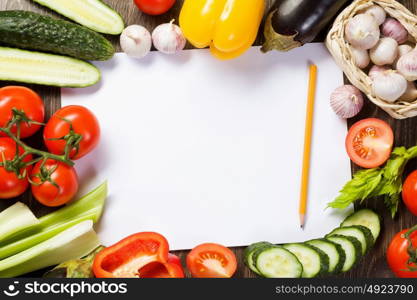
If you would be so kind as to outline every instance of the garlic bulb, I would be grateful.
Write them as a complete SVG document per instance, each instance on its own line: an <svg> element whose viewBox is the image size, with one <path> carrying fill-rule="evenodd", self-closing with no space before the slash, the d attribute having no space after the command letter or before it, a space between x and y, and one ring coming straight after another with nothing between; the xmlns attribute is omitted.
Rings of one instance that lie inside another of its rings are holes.
<svg viewBox="0 0 417 300"><path fill-rule="evenodd" d="M376 45L380 37L380 30L378 25L374 17L368 14L359 14L354 17L350 19L346 27L345 32L346 38L349 43L355 47L364 50L370 49Z"/></svg>
<svg viewBox="0 0 417 300"><path fill-rule="evenodd" d="M406 42L408 39L408 32L402 24L397 20L393 18L387 18L385 22L382 25L382 34L387 37L390 37L394 39L399 43L397 44L402 44Z"/></svg>
<svg viewBox="0 0 417 300"><path fill-rule="evenodd" d="M174 20L173 19L170 23L162 24L155 28L152 34L152 38L155 48L162 52L166 54L173 54L178 51L183 50L186 44L186 40L181 29L177 25L173 24Z"/></svg>
<svg viewBox="0 0 417 300"><path fill-rule="evenodd" d="M378 97L388 102L395 102L406 92L407 88L407 81L402 75L397 72L393 70L388 70L390 71L381 72L375 76L372 87L373 89L373 93Z"/></svg>
<svg viewBox="0 0 417 300"><path fill-rule="evenodd" d="M417 80L417 48L415 48L415 49L408 53L400 57L397 64L397 70L409 81L413 81Z"/></svg>
<svg viewBox="0 0 417 300"><path fill-rule="evenodd" d="M148 30L142 26L138 25L131 25L127 27L122 33L120 37L120 42L122 50L129 56L135 58L142 58L147 55L150 51L152 46L152 41L151 36Z"/></svg>
<svg viewBox="0 0 417 300"><path fill-rule="evenodd" d="M386 66L381 66L373 65L371 69L369 71L368 76L372 79L370 80L374 80L375 76L380 73L383 72L390 70L391 69Z"/></svg>
<svg viewBox="0 0 417 300"><path fill-rule="evenodd" d="M351 52L354 63L358 68L362 69L366 68L369 64L370 62L370 58L367 50L364 50L353 47L351 47Z"/></svg>
<svg viewBox="0 0 417 300"><path fill-rule="evenodd" d="M353 117L358 114L361 110L363 106L364 102L363 96L359 89L351 85L345 85L336 89L331 95L330 99L330 103L332 108L338 116L345 119Z"/></svg>
<svg viewBox="0 0 417 300"><path fill-rule="evenodd" d="M386 13L384 9L380 6L378 5L374 5L370 7L363 11L363 13L368 14L372 16L376 19L378 25L379 25L383 24L386 19Z"/></svg>
<svg viewBox="0 0 417 300"><path fill-rule="evenodd" d="M406 91L399 99L401 101L409 102L416 101L417 99L417 90L416 86L414 82L408 82L407 90Z"/></svg>
<svg viewBox="0 0 417 300"><path fill-rule="evenodd" d="M393 63L398 56L398 43L392 38L386 37L379 40L375 47L373 47L370 51L370 57L372 62L376 65L382 66L383 65L389 65Z"/></svg>
<svg viewBox="0 0 417 300"><path fill-rule="evenodd" d="M398 56L396 60L394 61L393 65L394 69L397 69L397 64L399 59L404 55L412 51L413 49L410 45L406 44L405 44L398 46Z"/></svg>

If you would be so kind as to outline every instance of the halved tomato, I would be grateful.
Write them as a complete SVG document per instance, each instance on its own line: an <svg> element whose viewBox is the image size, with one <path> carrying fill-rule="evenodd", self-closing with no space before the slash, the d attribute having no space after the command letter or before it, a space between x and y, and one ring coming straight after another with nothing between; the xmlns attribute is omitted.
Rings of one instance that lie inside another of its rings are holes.
<svg viewBox="0 0 417 300"><path fill-rule="evenodd" d="M235 254L229 249L219 244L207 243L206 244L202 244L194 248L188 255L186 260L187 266L193 277L198 278L231 278L236 271L237 267L237 262Z"/></svg>
<svg viewBox="0 0 417 300"><path fill-rule="evenodd" d="M394 135L390 126L385 122L379 119L373 118L368 118L355 123L349 130L346 140L346 150L351 160L356 164L364 168L375 168L385 163L390 156L392 150L394 139Z"/></svg>

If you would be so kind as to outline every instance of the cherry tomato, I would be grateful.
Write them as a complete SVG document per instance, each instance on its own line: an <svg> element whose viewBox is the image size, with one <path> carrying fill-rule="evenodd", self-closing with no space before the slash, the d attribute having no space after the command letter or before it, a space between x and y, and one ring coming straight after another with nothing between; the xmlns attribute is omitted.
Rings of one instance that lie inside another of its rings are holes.
<svg viewBox="0 0 417 300"><path fill-rule="evenodd" d="M0 127L6 127L8 123L12 118L12 109L14 108L23 112L29 120L35 121L41 123L44 121L45 110L43 102L39 95L32 90L28 88L20 86L8 86L0 89ZM21 122L20 127L20 138L26 138L31 136L40 129L40 125L34 124L29 124L26 122ZM12 131L15 135L17 131L17 127L13 125ZM3 133L0 133L0 136L7 136Z"/></svg>
<svg viewBox="0 0 417 300"><path fill-rule="evenodd" d="M188 255L186 260L187 266L193 277L200 278L231 278L236 271L237 267L237 262L235 254L229 249L219 244L207 243L206 244L202 244L194 248Z"/></svg>
<svg viewBox="0 0 417 300"><path fill-rule="evenodd" d="M170 9L172 8L176 1L177 0L134 0L135 3L138 8L143 12L150 15L160 15L166 12Z"/></svg>
<svg viewBox="0 0 417 300"><path fill-rule="evenodd" d="M402 198L405 204L410 212L417 216L417 170L415 171L414 171L408 176L403 185L402 196Z"/></svg>
<svg viewBox="0 0 417 300"><path fill-rule="evenodd" d="M64 163L49 159L48 159L44 165L46 171L50 174L50 181L46 181L42 183L41 177L43 176L48 177L41 170L42 161L38 162L34 167L31 173L31 179L34 183L32 186L32 192L34 197L41 203L46 206L53 207L60 206L69 202L74 197L78 190L78 178L74 168Z"/></svg>
<svg viewBox="0 0 417 300"><path fill-rule="evenodd" d="M8 171L4 166L0 166L0 199L8 199L13 198L19 196L25 192L29 185L27 177L19 179L15 172ZM0 162L3 162L3 158L8 161L13 159L16 155L16 143L10 138L2 137L4 138L0 138ZM20 169L20 175L24 176L24 172L29 175L32 167L29 166L24 169ZM28 162L32 160L32 156L28 154L23 160L23 162ZM23 148L19 146L18 151L19 154L23 154Z"/></svg>
<svg viewBox="0 0 417 300"><path fill-rule="evenodd" d="M81 139L78 145L78 150L76 147L72 147L70 154L70 158L74 160L78 159L89 153L98 145L100 138L100 127L97 119L91 111L84 107L80 106L72 105L60 109L53 115L46 125L44 131L44 141L46 146L51 153L62 155L65 151L66 142L65 137L69 137L71 126L75 135L79 135Z"/></svg>
<svg viewBox="0 0 417 300"><path fill-rule="evenodd" d="M387 261L390 268L397 277L404 278L417 278L417 266L416 261L409 263L410 256L408 252L409 242L404 235L408 230L408 228L396 234L392 240L387 250ZM414 248L414 254L417 246L417 231L415 231L410 235L410 239Z"/></svg>
<svg viewBox="0 0 417 300"><path fill-rule="evenodd" d="M384 121L374 118L367 118L356 123L350 128L346 140L346 150L351 160L356 164L364 168L374 168L379 166L386 162L390 156L392 149L394 138L393 132L390 126Z"/></svg>

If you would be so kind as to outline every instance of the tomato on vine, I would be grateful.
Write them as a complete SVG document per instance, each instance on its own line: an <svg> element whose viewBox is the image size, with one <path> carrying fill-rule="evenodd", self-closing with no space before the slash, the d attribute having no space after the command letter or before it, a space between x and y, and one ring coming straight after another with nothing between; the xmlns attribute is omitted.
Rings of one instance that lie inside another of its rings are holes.
<svg viewBox="0 0 417 300"><path fill-rule="evenodd" d="M406 229L396 234L390 243L387 252L387 261L390 268L397 277L404 278L417 278L417 226L410 229Z"/></svg>
<svg viewBox="0 0 417 300"><path fill-rule="evenodd" d="M100 138L100 127L97 119L91 111L84 107L75 105L71 105L62 108L55 113L47 123L44 129L44 141L46 146L50 152L58 155L62 155L66 153L66 149L68 149L69 157L74 160L78 159L89 153L98 145Z"/></svg>

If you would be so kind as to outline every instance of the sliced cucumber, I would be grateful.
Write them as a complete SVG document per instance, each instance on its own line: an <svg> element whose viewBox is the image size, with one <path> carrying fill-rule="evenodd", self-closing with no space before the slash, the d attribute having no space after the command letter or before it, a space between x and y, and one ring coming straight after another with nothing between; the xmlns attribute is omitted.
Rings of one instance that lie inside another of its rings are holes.
<svg viewBox="0 0 417 300"><path fill-rule="evenodd" d="M84 26L96 31L103 33L116 35L121 33L124 28L124 22L121 16L114 10L100 0L34 0L34 1L51 9Z"/></svg>
<svg viewBox="0 0 417 300"><path fill-rule="evenodd" d="M16 81L30 83L63 87L84 87L93 85L100 80L100 71L92 64L76 59L68 57L50 54L28 51L12 48L0 47L0 80Z"/></svg>
<svg viewBox="0 0 417 300"><path fill-rule="evenodd" d="M371 231L367 228L363 226L359 225L355 225L355 226L344 227L340 227L335 229L326 236L339 235L345 236L349 236L357 238L361 244L361 252L363 256L372 246L374 242L373 237Z"/></svg>
<svg viewBox="0 0 417 300"><path fill-rule="evenodd" d="M344 272L348 271L358 262L361 257L361 248L362 250L361 244L356 238L349 236L335 235L330 236L326 237L326 239L332 242L339 244L343 249L345 253L346 257L344 264L342 268L342 272Z"/></svg>
<svg viewBox="0 0 417 300"><path fill-rule="evenodd" d="M269 246L272 245L271 243L267 242L260 242L252 244L245 249L244 254L244 259L245 263L251 270L259 275L261 275L259 271L256 267L253 261L253 254L259 249L265 246Z"/></svg>
<svg viewBox="0 0 417 300"><path fill-rule="evenodd" d="M298 278L302 276L303 270L302 265L295 255L290 252L282 247L272 245L270 246L265 246L258 249L253 255L253 260L255 264L256 268L262 276L269 278Z"/></svg>
<svg viewBox="0 0 417 300"><path fill-rule="evenodd" d="M317 248L310 245L298 243L300 244L295 243L293 244L287 244L282 247L288 250L296 256L301 263L303 267L303 272L302 277L306 278L310 278L318 276L328 272L329 266L329 258L324 252Z"/></svg>
<svg viewBox="0 0 417 300"><path fill-rule="evenodd" d="M346 258L346 255L342 247L338 244L328 240L324 239L314 239L316 240L311 240L306 243L319 249L326 253L329 258L329 273L335 274L339 273L342 269Z"/></svg>
<svg viewBox="0 0 417 300"><path fill-rule="evenodd" d="M374 240L375 241L376 241L380 233L381 228L380 217L373 211L369 209L363 209L354 213L349 216L342 222L341 227L347 227L355 225L361 225L368 228L372 233Z"/></svg>

